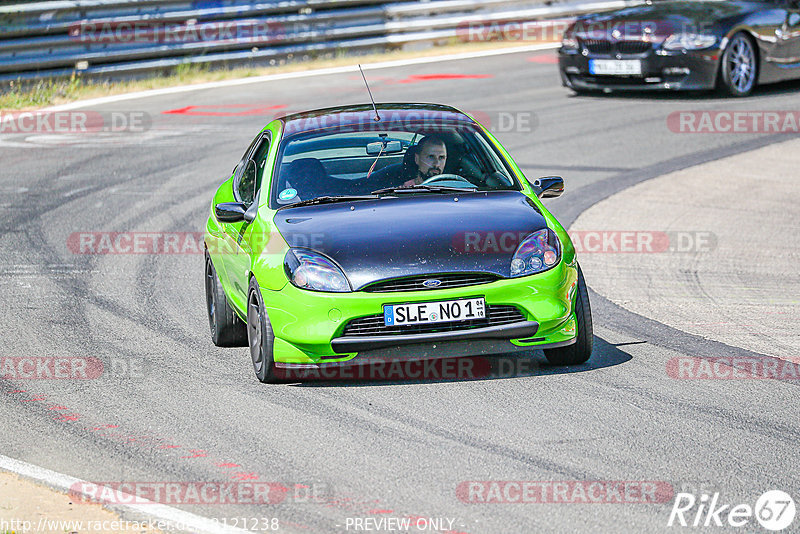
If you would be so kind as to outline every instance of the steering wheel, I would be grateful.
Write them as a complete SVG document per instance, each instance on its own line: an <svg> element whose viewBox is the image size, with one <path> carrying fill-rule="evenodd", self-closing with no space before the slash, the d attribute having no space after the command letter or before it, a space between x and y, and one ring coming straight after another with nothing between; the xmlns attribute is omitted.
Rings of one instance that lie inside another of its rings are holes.
<svg viewBox="0 0 800 534"><path fill-rule="evenodd" d="M427 179L423 181L421 185L433 185L439 182L456 182L463 183L465 187L472 188L476 188L476 185L471 182L465 178L461 176L454 174L439 174Z"/></svg>

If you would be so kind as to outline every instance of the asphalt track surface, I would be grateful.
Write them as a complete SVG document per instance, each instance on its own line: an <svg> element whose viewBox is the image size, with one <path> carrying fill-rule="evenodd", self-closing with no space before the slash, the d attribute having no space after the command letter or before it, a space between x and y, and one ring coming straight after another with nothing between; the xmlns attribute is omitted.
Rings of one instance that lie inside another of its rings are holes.
<svg viewBox="0 0 800 534"><path fill-rule="evenodd" d="M289 486L318 484L319 500L310 503L291 497L273 506L185 504L178 507L209 517L278 517L284 532L346 532L347 518L426 517L453 519L453 532L664 532L672 503L528 504L473 504L460 501L456 488L465 481L661 481L677 491L719 493L724 504L753 503L765 490L780 489L795 494L798 487L798 380L675 380L665 371L668 360L682 356L760 356L745 349L688 334L625 310L591 292L596 346L589 364L570 369L548 368L541 353L533 353L513 376L473 380L357 381L262 386L254 377L247 349L216 349L210 341L204 301L202 256L196 254L76 255L66 245L71 233L91 231L201 231L212 194L272 112L257 109L279 105L292 110L365 102L366 94L357 72L167 95L99 106L96 111L145 112L153 123L146 132L75 136L4 136L0 151L0 278L3 356L77 356L139 363L136 373L110 373L97 380L21 380L0 382L2 410L1 454L90 481L230 481L256 478ZM575 97L560 85L551 52L515 54L370 71L377 101L437 101L488 116L493 130L529 176L564 175L568 192L548 204L566 227L595 203L646 179L787 139L787 135L672 133L666 123L670 113L681 110L795 110L800 84L786 84L758 90L750 100L729 100L707 95L647 95ZM500 128L500 114L533 118L533 128ZM190 106L195 113L163 114ZM440 74L477 75L443 80ZM747 532L762 528L752 519Z"/></svg>
<svg viewBox="0 0 800 534"><path fill-rule="evenodd" d="M800 319L800 293L784 289L800 286L800 272L797 268L797 252L800 247L800 230L796 207L800 202L800 191L795 170L800 166L800 138L787 141L664 175L629 188L595 205L580 216L572 226L573 241L588 244L589 252L581 256L582 268L593 281L593 290L628 310L691 333L787 361L800 361L799 331L790 327ZM619 253L611 249L605 252L595 229L636 230L643 237L662 237L659 253ZM743 230L762 228L769 220L769 239L760 239L754 254L743 247ZM747 196L747 203L730 202L732 193ZM768 257L770 262L754 261L754 257ZM663 236L672 236L668 247Z"/></svg>

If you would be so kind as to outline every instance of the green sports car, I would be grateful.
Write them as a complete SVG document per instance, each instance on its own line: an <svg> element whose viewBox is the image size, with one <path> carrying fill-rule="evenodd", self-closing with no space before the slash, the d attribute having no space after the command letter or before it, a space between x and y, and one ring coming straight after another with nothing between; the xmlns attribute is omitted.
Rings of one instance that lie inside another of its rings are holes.
<svg viewBox="0 0 800 534"><path fill-rule="evenodd" d="M522 352L540 348L553 365L574 365L588 361L592 350L592 321L586 286L569 235L539 200L563 193L563 180L557 176L528 181L500 143L471 117L449 106L405 103L338 107L288 115L270 122L256 137L233 172L215 193L205 231L205 284L212 341L218 346L249 346L256 375L261 382L283 381L291 370L320 369L390 360L414 360Z"/></svg>

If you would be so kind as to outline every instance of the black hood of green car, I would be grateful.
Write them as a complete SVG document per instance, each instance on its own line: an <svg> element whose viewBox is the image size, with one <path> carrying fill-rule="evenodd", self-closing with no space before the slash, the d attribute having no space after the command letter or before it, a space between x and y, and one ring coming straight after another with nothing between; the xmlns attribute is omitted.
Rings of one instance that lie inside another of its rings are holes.
<svg viewBox="0 0 800 534"><path fill-rule="evenodd" d="M282 209L275 216L275 222L280 232L289 245L315 250L334 260L343 270L355 291L377 281L400 277L459 272L489 273L498 277L509 277L511 260L518 244L526 235L546 227L545 219L531 200L521 193L512 191L456 194L430 193Z"/></svg>

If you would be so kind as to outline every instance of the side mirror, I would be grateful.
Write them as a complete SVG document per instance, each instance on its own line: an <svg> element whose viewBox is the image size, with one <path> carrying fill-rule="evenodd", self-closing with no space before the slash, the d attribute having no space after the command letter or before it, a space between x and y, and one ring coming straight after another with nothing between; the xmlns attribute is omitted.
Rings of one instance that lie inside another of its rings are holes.
<svg viewBox="0 0 800 534"><path fill-rule="evenodd" d="M248 208L245 204L237 202L228 202L215 205L215 215L218 221L225 223L236 223L245 220L245 214Z"/></svg>
<svg viewBox="0 0 800 534"><path fill-rule="evenodd" d="M530 183L538 198L555 198L560 196L564 191L564 182L562 177L558 176L550 176L548 177L542 177L528 183Z"/></svg>

